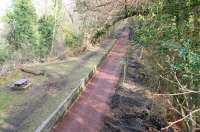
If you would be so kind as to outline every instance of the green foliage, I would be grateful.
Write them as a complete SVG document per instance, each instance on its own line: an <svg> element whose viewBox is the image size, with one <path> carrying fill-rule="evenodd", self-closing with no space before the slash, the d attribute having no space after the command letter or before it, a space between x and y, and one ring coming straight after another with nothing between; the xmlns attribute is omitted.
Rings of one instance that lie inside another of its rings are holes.
<svg viewBox="0 0 200 132"><path fill-rule="evenodd" d="M65 45L68 47L73 47L73 48L77 47L81 45L83 41L83 34L80 33L79 35L79 33L69 32L65 34Z"/></svg>
<svg viewBox="0 0 200 132"><path fill-rule="evenodd" d="M32 0L16 0L14 5L14 9L10 12L8 14L8 22L10 26L10 30L7 38L10 45L11 45L17 50L26 46L35 46L37 43L37 20L35 10L32 4Z"/></svg>
<svg viewBox="0 0 200 132"><path fill-rule="evenodd" d="M36 50L40 57L45 57L49 52L52 45L53 37L54 20L55 19L51 16L43 16L43 17L39 19L38 24L38 29L40 37L39 39L39 43L36 48Z"/></svg>
<svg viewBox="0 0 200 132"><path fill-rule="evenodd" d="M64 24L63 32L64 30L65 45L65 46L74 48L80 46L82 44L83 40L83 33L79 33L73 29L74 28L70 25L66 24L65 26Z"/></svg>
<svg viewBox="0 0 200 132"><path fill-rule="evenodd" d="M9 45L4 42L0 42L0 64L6 61L10 56Z"/></svg>
<svg viewBox="0 0 200 132"><path fill-rule="evenodd" d="M102 30L97 30L93 37L92 38L91 42L92 44L96 44L100 39L101 37L105 35L106 32L105 29L100 29Z"/></svg>
<svg viewBox="0 0 200 132"><path fill-rule="evenodd" d="M6 19L9 25L9 31L7 36L7 40L9 44L9 46L12 50L13 51L11 57L12 59L16 58L13 56L19 57L18 60L20 57L20 60L28 61L36 57L44 58L48 55L52 46L55 35L57 28L55 24L55 16L44 16L37 20L37 16L33 5L32 0L16 0L14 4L13 9L11 10L7 13L7 17ZM60 0L59 1L55 1L55 5L56 9L59 8L57 4L61 5L60 4ZM22 54L26 55L26 57L22 58ZM57 12L55 12L55 15L57 15Z"/></svg>
<svg viewBox="0 0 200 132"><path fill-rule="evenodd" d="M200 18L196 19L194 11L199 11L194 9L192 5L192 1L186 0L166 0L152 3L149 8L149 12L147 16L137 16L138 24L136 28L135 42L142 44L153 52L152 56L161 66L162 64L163 69L158 69L158 73L172 81L175 85L172 91L172 86L168 87L165 84L165 91L168 91L170 93L179 92L183 92L180 85L190 90L199 91L200 89L200 46L198 45L199 39L199 31L194 30L194 28L198 30L200 25L197 24ZM200 107L199 94L189 94L185 95L180 95L175 97L175 101L179 101L183 106L178 106L179 109L184 110L185 114L188 114L188 112ZM196 2L196 6L200 6ZM189 126L192 128L192 125ZM159 68L159 66L155 67ZM176 104L179 102L175 102Z"/></svg>

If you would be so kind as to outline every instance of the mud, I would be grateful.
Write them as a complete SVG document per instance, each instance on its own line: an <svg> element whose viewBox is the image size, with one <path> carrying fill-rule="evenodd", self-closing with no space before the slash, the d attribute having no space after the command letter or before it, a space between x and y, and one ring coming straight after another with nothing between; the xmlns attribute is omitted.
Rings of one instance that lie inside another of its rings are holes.
<svg viewBox="0 0 200 132"><path fill-rule="evenodd" d="M142 71L143 65L141 65L139 61L140 57L139 58L140 52L140 47L136 46L132 46L132 47L128 56L128 63L126 75L126 80L125 82L120 84L117 89L114 95L110 104L110 106L112 110L112 116L107 118L105 121L104 129L103 127L102 132L160 132L162 128L166 127L168 125L163 114L164 113L162 109L160 108L160 104L153 99L150 92L148 90L144 85L145 75ZM166 131L169 132L174 132L171 128Z"/></svg>

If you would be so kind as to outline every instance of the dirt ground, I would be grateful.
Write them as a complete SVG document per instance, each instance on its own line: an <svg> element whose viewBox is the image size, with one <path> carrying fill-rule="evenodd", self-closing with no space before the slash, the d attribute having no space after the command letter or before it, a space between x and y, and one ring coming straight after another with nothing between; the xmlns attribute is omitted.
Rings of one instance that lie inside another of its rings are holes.
<svg viewBox="0 0 200 132"><path fill-rule="evenodd" d="M103 127L102 132L160 132L162 128L166 127L168 125L165 117L166 115L166 110L160 102L166 102L161 99L156 99L144 84L145 82L145 73L141 70L145 67L144 66L140 64L140 59L142 58L141 53L141 47L139 46L131 46L127 59L128 60L125 81L120 83L112 99L110 106L112 110L112 117L108 117L105 122L104 129ZM173 128L169 128L166 132L173 132ZM125 74L123 73L122 77Z"/></svg>

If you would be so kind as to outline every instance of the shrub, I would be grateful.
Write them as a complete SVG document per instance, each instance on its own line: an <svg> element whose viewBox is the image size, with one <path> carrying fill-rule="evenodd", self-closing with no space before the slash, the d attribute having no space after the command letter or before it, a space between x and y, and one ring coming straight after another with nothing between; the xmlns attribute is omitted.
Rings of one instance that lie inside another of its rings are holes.
<svg viewBox="0 0 200 132"><path fill-rule="evenodd" d="M92 36L91 42L92 44L96 44L100 39L102 37L106 34L106 29L100 29L102 30L97 30L93 37Z"/></svg>
<svg viewBox="0 0 200 132"><path fill-rule="evenodd" d="M83 41L83 34L79 33L69 33L65 35L65 45L69 47L73 47L73 48L77 47L81 45Z"/></svg>
<svg viewBox="0 0 200 132"><path fill-rule="evenodd" d="M9 45L4 42L0 42L0 64L1 64L7 60L7 58L8 60L10 56Z"/></svg>
<svg viewBox="0 0 200 132"><path fill-rule="evenodd" d="M142 44L149 49L152 53L151 59L156 61L154 61L154 69L157 70L157 74L162 77L158 82L166 82L173 85L163 85L165 89L161 90L161 86L157 89L158 91L163 91L171 93L182 93L192 91L195 93L183 94L174 96L174 103L177 110L181 111L182 115L181 116L188 115L192 111L200 107L199 99L200 95L199 93L200 79L200 53L199 46L195 44L198 43L197 39L194 39L194 33L195 33L193 27L199 28L196 24L195 26L196 19L187 19L197 17L194 13L196 7L193 5L192 1L187 0L181 1L181 4L179 0L175 0L171 1L164 1L154 2L149 8L150 13L146 16L137 16L138 24L136 27L136 34L135 38L136 42ZM200 122L200 118L195 115L200 114L195 112L194 118L189 120L184 120L188 128L188 131L190 131L195 127L192 121ZM192 36L190 33L194 32ZM184 11L185 8L188 11ZM200 36L195 36L197 38Z"/></svg>
<svg viewBox="0 0 200 132"><path fill-rule="evenodd" d="M39 19L38 23L39 39L39 43L36 48L36 50L40 57L45 57L50 51L51 45L52 47L53 36L54 20L52 16L43 16L43 17Z"/></svg>
<svg viewBox="0 0 200 132"><path fill-rule="evenodd" d="M83 33L76 33L78 32L74 30L76 29L72 29L69 25L65 25L64 30L65 44L65 46L74 48L80 46L83 42L83 37L84 39Z"/></svg>

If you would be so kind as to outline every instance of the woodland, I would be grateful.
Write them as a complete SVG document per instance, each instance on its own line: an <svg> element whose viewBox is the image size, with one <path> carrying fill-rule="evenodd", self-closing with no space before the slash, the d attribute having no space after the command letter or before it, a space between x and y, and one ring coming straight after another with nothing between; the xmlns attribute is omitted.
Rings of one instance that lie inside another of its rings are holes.
<svg viewBox="0 0 200 132"><path fill-rule="evenodd" d="M90 46L97 45L106 36L112 32L118 22L129 19L129 27L132 31L130 43L133 45L138 45L143 48L150 62L151 69L146 71L148 84L150 84L151 90L156 95L170 98L170 109L179 117L176 121L168 119L170 123L169 127L180 122L184 124L184 129L189 132L196 131L200 128L200 0L75 0L73 1L76 6L73 11L76 14L68 13L68 19L66 19L66 5L63 0L51 0L52 5L51 8L47 7L52 12L46 11L43 15L38 15L32 0L15 0L12 6L1 19L5 24L6 31L1 35L0 46L0 75L2 76L15 69L19 65L25 64L44 63L54 59L63 58L60 56L68 56L70 52L86 48Z"/></svg>

